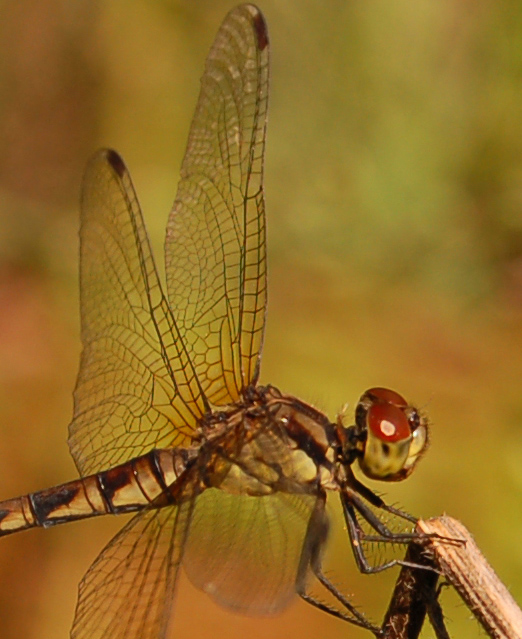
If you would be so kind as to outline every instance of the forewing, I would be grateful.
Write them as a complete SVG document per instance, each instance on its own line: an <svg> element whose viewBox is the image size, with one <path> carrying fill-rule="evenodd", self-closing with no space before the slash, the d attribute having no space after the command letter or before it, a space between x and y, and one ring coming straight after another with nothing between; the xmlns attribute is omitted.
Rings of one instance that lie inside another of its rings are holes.
<svg viewBox="0 0 522 639"><path fill-rule="evenodd" d="M88 571L80 584L75 618L70 639L164 639L167 633L177 575L189 520L191 505L188 501L178 509L173 506L146 511L135 516L105 548Z"/></svg>
<svg viewBox="0 0 522 639"><path fill-rule="evenodd" d="M221 405L237 400L243 388L257 381L264 326L266 298L265 222L263 184L263 164L268 94L268 74L269 52L266 24L259 10L251 5L242 5L232 10L224 20L208 56L197 105L182 166L177 195L168 223L166 242L166 265L168 296L178 325L183 333L202 388L211 403Z"/></svg>
<svg viewBox="0 0 522 639"><path fill-rule="evenodd" d="M205 411L205 402L180 333L162 291L138 201L130 177L122 160L114 151L103 150L94 156L87 167L82 189L80 243L80 289L83 350L74 398L74 416L69 428L70 450L81 473L90 474L142 454L153 448L180 445L188 441L197 419Z"/></svg>
<svg viewBox="0 0 522 639"><path fill-rule="evenodd" d="M283 610L295 594L299 567L309 521L317 498L312 495L277 493L261 497L226 493L218 489L209 489L197 498L183 562L187 575L193 584L207 593L220 605L245 614L269 615Z"/></svg>

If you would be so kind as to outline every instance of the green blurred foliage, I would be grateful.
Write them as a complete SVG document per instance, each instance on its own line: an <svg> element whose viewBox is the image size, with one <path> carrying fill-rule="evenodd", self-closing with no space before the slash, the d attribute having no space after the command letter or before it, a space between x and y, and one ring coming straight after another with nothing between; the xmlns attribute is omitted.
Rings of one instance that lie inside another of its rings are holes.
<svg viewBox="0 0 522 639"><path fill-rule="evenodd" d="M266 167L270 270L270 304L262 379L317 404L332 415L370 386L388 385L415 399L432 416L432 445L426 459L405 486L385 486L390 500L423 517L446 512L464 521L515 597L522 599L522 557L519 540L522 523L522 306L522 5L512 1L328 2L259 0L269 25L272 47L272 84ZM163 230L175 187L205 56L219 23L234 2L217 0L128 2L29 0L19 3L0 2L0 484L2 499L64 481L76 474L65 444L79 350L77 270L78 192L85 160L98 146L112 146L122 153L133 175L160 263ZM91 521L50 531L36 531L0 540L0 614L3 637L66 637L73 614L77 582L120 521ZM176 636L302 636L365 636L299 603L275 620L242 619L218 609L183 582L176 610ZM373 618L383 615L395 577L358 577L340 525L333 538L328 566ZM453 637L482 636L462 604L443 601Z"/></svg>

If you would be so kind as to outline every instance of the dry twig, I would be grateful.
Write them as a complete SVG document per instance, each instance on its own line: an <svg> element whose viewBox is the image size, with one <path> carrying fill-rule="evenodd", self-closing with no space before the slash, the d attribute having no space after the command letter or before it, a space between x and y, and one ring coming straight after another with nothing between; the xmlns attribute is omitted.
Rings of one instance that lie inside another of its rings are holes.
<svg viewBox="0 0 522 639"><path fill-rule="evenodd" d="M469 532L459 521L446 516L417 522L417 531L426 535L438 535L421 544L414 542L410 544L406 557L408 561L434 568L437 572L406 567L402 569L383 625L384 639L417 639L427 612L438 639L449 639L437 599L437 582L439 573L453 586L489 636L495 639L514 639L522 637L522 612L504 585L499 579L478 548ZM457 543L448 542L454 539Z"/></svg>

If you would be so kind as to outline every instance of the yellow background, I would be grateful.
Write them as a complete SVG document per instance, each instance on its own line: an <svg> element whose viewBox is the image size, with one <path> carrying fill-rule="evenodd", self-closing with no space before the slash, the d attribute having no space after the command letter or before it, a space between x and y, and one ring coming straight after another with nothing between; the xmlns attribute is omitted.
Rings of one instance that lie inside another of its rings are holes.
<svg viewBox="0 0 522 639"><path fill-rule="evenodd" d="M522 599L522 117L522 7L518 2L380 1L259 1L269 25L272 48L272 78L266 165L266 189L269 236L269 313L261 379L315 404L333 417L346 401L353 405L367 386L393 387L431 414L432 446L415 474L401 486L373 486L417 516L429 517L445 512L463 521L516 598ZM231 1L74 2L47 0L4 3L0 7L0 499L57 484L77 476L65 442L79 355L78 290L78 194L84 162L98 146L113 146L123 155L132 173L160 263L163 231L171 204L206 53ZM28 532L0 540L0 622L2 639L68 637L80 577L124 518L111 518ZM175 637L362 637L367 635L298 602L277 619L239 618L219 609L183 579L175 607ZM329 549L329 573L374 620L382 618L395 576L358 577L340 526ZM446 594L443 603L452 637L483 636L462 603Z"/></svg>

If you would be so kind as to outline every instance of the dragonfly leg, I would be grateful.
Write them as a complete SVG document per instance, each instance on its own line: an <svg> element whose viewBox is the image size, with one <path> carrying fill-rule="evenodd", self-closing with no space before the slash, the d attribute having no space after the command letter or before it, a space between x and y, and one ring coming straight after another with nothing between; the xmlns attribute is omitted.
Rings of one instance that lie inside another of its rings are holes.
<svg viewBox="0 0 522 639"><path fill-rule="evenodd" d="M361 498L361 497L349 488L345 488L341 495L344 516L347 526L355 559L359 570L365 574L371 574L381 572L395 566L403 566L428 570L432 570L434 568L400 559L393 559L377 566L371 565L366 557L363 547L363 541L406 544L412 541L421 541L426 537L416 532L394 532L388 528ZM378 534L369 536L362 528L357 517L357 511ZM398 509L394 509L387 512L393 512Z"/></svg>
<svg viewBox="0 0 522 639"><path fill-rule="evenodd" d="M298 592L299 596L305 601L322 611L327 613L335 617L371 631L377 638L382 637L382 630L377 626L373 624L342 595L335 586L320 572L321 578L318 573L314 573L321 582L332 594L337 599L349 610L351 614L344 613L336 608L325 603L319 600L305 591Z"/></svg>
<svg viewBox="0 0 522 639"><path fill-rule="evenodd" d="M419 533L414 531L397 533L390 530L367 505L365 501L379 509L416 524L418 519L405 511L385 503L383 499L361 483L352 475L349 484L344 487L341 493L344 508L345 501L352 504L359 513L379 535L371 536L361 530L364 540L369 541L395 543L408 543L414 539L421 543L425 540L434 539L460 544L461 540L442 536L436 533L430 534Z"/></svg>
<svg viewBox="0 0 522 639"><path fill-rule="evenodd" d="M364 552L363 545L363 541L406 543L420 536L414 533L394 533L378 520L380 525L387 531L387 534L371 535L366 534L358 521L354 506L350 503L346 503L343 499L343 511L350 538L355 560L359 570L364 574L371 574L381 572L395 566L407 566L413 568L432 569L425 566L404 560L397 559L393 559L377 566L373 566L368 560ZM381 527L378 532L381 532Z"/></svg>
<svg viewBox="0 0 522 639"><path fill-rule="evenodd" d="M366 486L357 480L355 476L351 473L350 480L350 486L353 490L353 492L347 487L347 493L351 496L355 493L361 496L369 503L377 508L398 516L403 519L416 523L417 522L417 518L402 510L389 505L379 496Z"/></svg>
<svg viewBox="0 0 522 639"><path fill-rule="evenodd" d="M317 500L315 507L309 522L301 557L296 584L296 592L306 602L335 617L371 631L377 637L382 637L382 630L366 618L339 590L323 573L321 556L328 534L328 522L325 512L326 495L321 494ZM309 569L328 592L341 604L345 611L339 610L335 606L325 603L309 593L306 588L306 577Z"/></svg>
<svg viewBox="0 0 522 639"><path fill-rule="evenodd" d="M354 509L358 512L379 535L382 541L386 540L398 543L406 543L414 539L420 539L425 535L415 532L394 532L384 523L381 520L361 498L356 492L347 487L342 493L343 508L349 505ZM392 511L385 507L386 512L391 512L397 515L396 508Z"/></svg>

